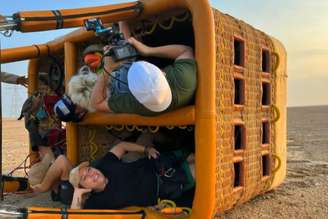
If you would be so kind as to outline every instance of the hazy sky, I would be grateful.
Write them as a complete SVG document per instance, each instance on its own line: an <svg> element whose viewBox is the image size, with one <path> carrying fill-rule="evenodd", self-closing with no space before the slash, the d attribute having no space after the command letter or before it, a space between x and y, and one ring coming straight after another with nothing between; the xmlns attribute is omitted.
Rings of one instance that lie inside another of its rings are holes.
<svg viewBox="0 0 328 219"><path fill-rule="evenodd" d="M263 1L259 0L211 0L211 4L220 10L242 20L280 40L285 45L288 55L288 106L321 105L328 105L328 94L327 90L328 84L328 0L267 0ZM74 8L110 4L129 1L113 0L93 0L91 1L75 0L0 0L0 14L7 15L11 15L17 11L28 10ZM34 33L21 33L15 32L11 38L6 38L0 35L1 45L2 48L10 48L40 43L44 43L54 38L70 31L71 30L59 30ZM3 84L3 112L4 116L16 116L24 99L26 96L24 88ZM2 69L11 72L13 72L24 75L26 71L26 62L19 62L10 64L2 65Z"/></svg>

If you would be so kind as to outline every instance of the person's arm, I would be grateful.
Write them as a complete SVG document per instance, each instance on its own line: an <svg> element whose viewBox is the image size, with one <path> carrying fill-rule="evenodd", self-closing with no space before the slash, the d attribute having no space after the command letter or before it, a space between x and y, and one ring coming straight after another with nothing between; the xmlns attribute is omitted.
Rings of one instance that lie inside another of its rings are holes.
<svg viewBox="0 0 328 219"><path fill-rule="evenodd" d="M41 183L30 187L34 190L34 192L40 193L49 191L52 187L54 185L60 181L61 180L68 180L69 174L69 172L72 168L72 166L68 159L63 155L61 155L56 158L55 162L51 165L47 171L47 172Z"/></svg>
<svg viewBox="0 0 328 219"><path fill-rule="evenodd" d="M85 201L84 195L92 191L91 190L91 189L78 188L74 188L74 192L72 201L71 205L71 209L82 209Z"/></svg>
<svg viewBox="0 0 328 219"><path fill-rule="evenodd" d="M146 56L152 56L162 58L166 58L178 60L179 59L194 59L193 50L191 47L185 45L177 44L155 47L150 47L144 44L132 37L128 39L128 42L134 46L139 52L141 55Z"/></svg>
<svg viewBox="0 0 328 219"><path fill-rule="evenodd" d="M107 95L108 83L109 83L111 79L108 75L109 74L123 62L114 62L112 58L106 55L103 59L104 62L103 73L98 75L98 78L92 90L91 95L91 105L96 111L105 112L113 112L110 108L108 104L108 99ZM104 49L104 54L108 53L109 49L110 51L110 46L105 46Z"/></svg>
<svg viewBox="0 0 328 219"><path fill-rule="evenodd" d="M148 147L144 146L134 143L124 142L120 142L111 149L110 152L117 156L120 160L126 152L135 152L144 153L149 159L152 158L156 159L158 157L159 153L156 149L152 147Z"/></svg>
<svg viewBox="0 0 328 219"><path fill-rule="evenodd" d="M98 75L98 78L92 90L91 95L91 105L96 111L105 112L112 112L108 105L107 100L107 89L109 78L109 76L105 73Z"/></svg>
<svg viewBox="0 0 328 219"><path fill-rule="evenodd" d="M118 22L119 26L120 32L123 33L125 39L127 39L131 37L131 33L128 23L125 21L120 21Z"/></svg>
<svg viewBox="0 0 328 219"><path fill-rule="evenodd" d="M18 77L16 81L16 84L23 85L21 86L27 87L28 83L28 81L26 77L24 76L20 76L22 77Z"/></svg>
<svg viewBox="0 0 328 219"><path fill-rule="evenodd" d="M24 76L20 76L13 74L5 72L1 72L1 82L3 82L11 84L17 84L21 85L25 87L27 87L27 78Z"/></svg>

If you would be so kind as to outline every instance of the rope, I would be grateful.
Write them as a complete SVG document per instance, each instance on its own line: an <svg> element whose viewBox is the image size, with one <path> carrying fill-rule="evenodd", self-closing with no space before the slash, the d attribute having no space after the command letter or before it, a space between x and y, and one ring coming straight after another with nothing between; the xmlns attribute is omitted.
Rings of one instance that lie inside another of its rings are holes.
<svg viewBox="0 0 328 219"><path fill-rule="evenodd" d="M132 132L136 129L136 126L134 125L128 126L130 125L126 125L125 128L127 131Z"/></svg>
<svg viewBox="0 0 328 219"><path fill-rule="evenodd" d="M278 53L274 52L273 51L272 55L276 60L275 66L274 66L273 71L275 74L280 64L280 57Z"/></svg>
<svg viewBox="0 0 328 219"><path fill-rule="evenodd" d="M271 170L270 185L269 189L273 183L275 176L275 175L280 168L281 166L281 161L280 157L276 154L276 150L277 146L276 141L276 123L280 118L280 112L277 106L273 104L271 106L273 119L270 121L272 122L271 135L272 144L271 151L271 157L273 158L270 163ZM271 48L272 54L271 62L273 63L275 58L276 63L274 67L272 69L271 81L272 87L272 103L276 103L276 97L277 75L277 70L280 64L280 59L279 54L275 52L275 47L271 39L269 40ZM275 161L278 161L278 164L276 168L274 168L275 164Z"/></svg>
<svg viewBox="0 0 328 219"><path fill-rule="evenodd" d="M146 130L144 128L137 126L136 125L136 130L140 132L144 132Z"/></svg>
<svg viewBox="0 0 328 219"><path fill-rule="evenodd" d="M280 114L279 110L277 106L273 104L271 104L271 117L274 118L270 121L272 125L270 128L270 141L271 143L270 148L270 152L271 158L278 158L274 160L270 158L270 169L271 171L269 180L267 180L267 182L264 186L264 190L267 191L270 189L275 177L275 173L278 171L281 166L281 160L276 154L275 156L276 146L276 137L275 124L280 118ZM274 56L276 59L276 63L272 70L270 81L272 91L270 92L272 93L271 98L271 103L275 103L276 101L276 71L278 68L280 63L280 59L278 54L276 52L272 52L271 61L272 64L273 62ZM266 36L265 36L267 43L270 47L270 51L274 51L275 49L274 44L271 42L273 41ZM279 161L278 162L278 166L276 168L272 168L275 164L275 160Z"/></svg>
<svg viewBox="0 0 328 219"><path fill-rule="evenodd" d="M183 214L186 215L190 215L192 211L192 209L187 207L177 207L175 202L171 200L163 199L162 201L159 197L158 199L158 203L155 209L163 214L170 215L179 215Z"/></svg>
<svg viewBox="0 0 328 219"><path fill-rule="evenodd" d="M107 125L106 128L108 130L113 130L113 126L111 125Z"/></svg>
<svg viewBox="0 0 328 219"><path fill-rule="evenodd" d="M173 16L166 20L160 20L158 17L153 20L155 21L151 21L151 25L149 29L147 31L146 27L147 26L143 24L139 33L136 33L134 29L132 31L133 35L136 36L143 36L152 34L156 29L157 27L158 26L164 30L168 30L172 29L175 23L178 22L183 22L187 20L190 16L190 14L191 13L187 12L181 18L176 16ZM168 24L166 26L165 22L167 22L168 20Z"/></svg>
<svg viewBox="0 0 328 219"><path fill-rule="evenodd" d="M94 130L90 130L88 134L89 138L89 141L91 153L90 156L92 160L95 160L96 159L96 155L98 151L98 147L99 148L97 144L94 142L96 135L96 131Z"/></svg>
<svg viewBox="0 0 328 219"><path fill-rule="evenodd" d="M143 34L141 35L148 35L152 34L155 30L157 26L158 22L158 20L157 18L151 27L150 30L144 30Z"/></svg>
<svg viewBox="0 0 328 219"><path fill-rule="evenodd" d="M166 26L163 21L160 22L159 20L158 23L159 27L160 27L165 30L169 30L172 29L173 25L174 25L174 21L173 17L169 19L169 24Z"/></svg>
<svg viewBox="0 0 328 219"><path fill-rule="evenodd" d="M116 131L123 131L124 129L124 125L120 125L122 126L115 126L112 128Z"/></svg>
<svg viewBox="0 0 328 219"><path fill-rule="evenodd" d="M136 130L140 132L144 132L148 129L150 133L155 133L159 131L160 127L161 126L145 126L127 125L114 126L112 125L107 125L106 128L108 131L112 130L119 131L128 130L126 131L132 132ZM166 129L172 130L175 128L177 128L191 132L194 130L193 126L186 126L188 125L182 126L173 126L169 125L164 127L168 128Z"/></svg>
<svg viewBox="0 0 328 219"><path fill-rule="evenodd" d="M273 113L274 116L275 114L275 118L271 120L272 123L276 123L280 118L280 113L279 109L276 105L272 104L271 106Z"/></svg>
<svg viewBox="0 0 328 219"><path fill-rule="evenodd" d="M33 154L33 152L29 154L26 156L26 157L18 166L8 173L8 176L12 176L16 170L17 171L19 169L24 169L25 175L26 176L28 176L28 174L26 170L27 169L31 166L29 166L27 167L26 163L28 158Z"/></svg>
<svg viewBox="0 0 328 219"><path fill-rule="evenodd" d="M184 15L182 15L184 16L180 18L177 16L173 16L174 20L178 22L183 22L187 20L190 16L190 14L187 10Z"/></svg>
<svg viewBox="0 0 328 219"><path fill-rule="evenodd" d="M159 126L149 126L148 129L151 133L155 133L158 132L159 128Z"/></svg>
<svg viewBox="0 0 328 219"><path fill-rule="evenodd" d="M272 154L272 158L273 158L278 161L278 163L277 167L274 167L276 168L272 170L272 174L274 175L280 168L282 163L281 159L278 155L274 154Z"/></svg>
<svg viewBox="0 0 328 219"><path fill-rule="evenodd" d="M161 200L162 199L158 198L158 205L164 207L176 207L176 203L174 201L165 199Z"/></svg>

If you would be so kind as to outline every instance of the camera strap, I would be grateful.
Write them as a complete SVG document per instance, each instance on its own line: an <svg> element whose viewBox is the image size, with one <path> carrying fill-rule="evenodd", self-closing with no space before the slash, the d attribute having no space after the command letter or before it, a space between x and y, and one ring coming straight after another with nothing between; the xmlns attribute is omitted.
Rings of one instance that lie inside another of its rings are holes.
<svg viewBox="0 0 328 219"><path fill-rule="evenodd" d="M111 72L108 72L103 65L103 70L104 70L107 75L108 73L108 76L115 80L116 80L125 85L128 86L128 83L125 82L112 75Z"/></svg>

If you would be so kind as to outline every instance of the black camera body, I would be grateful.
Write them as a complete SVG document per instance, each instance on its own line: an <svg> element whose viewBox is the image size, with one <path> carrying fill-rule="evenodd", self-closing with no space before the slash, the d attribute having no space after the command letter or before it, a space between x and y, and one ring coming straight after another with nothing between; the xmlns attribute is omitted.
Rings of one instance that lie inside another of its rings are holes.
<svg viewBox="0 0 328 219"><path fill-rule="evenodd" d="M95 19L91 19L85 20L85 26L86 30L90 31L94 31L98 37L107 44L111 45L112 47L107 54L103 54L106 56L111 56L115 62L124 60L128 60L136 58L139 55L136 49L130 44L125 40L124 36L119 30L119 28L117 24L113 24L112 27L105 28L102 23L100 19L96 18Z"/></svg>

